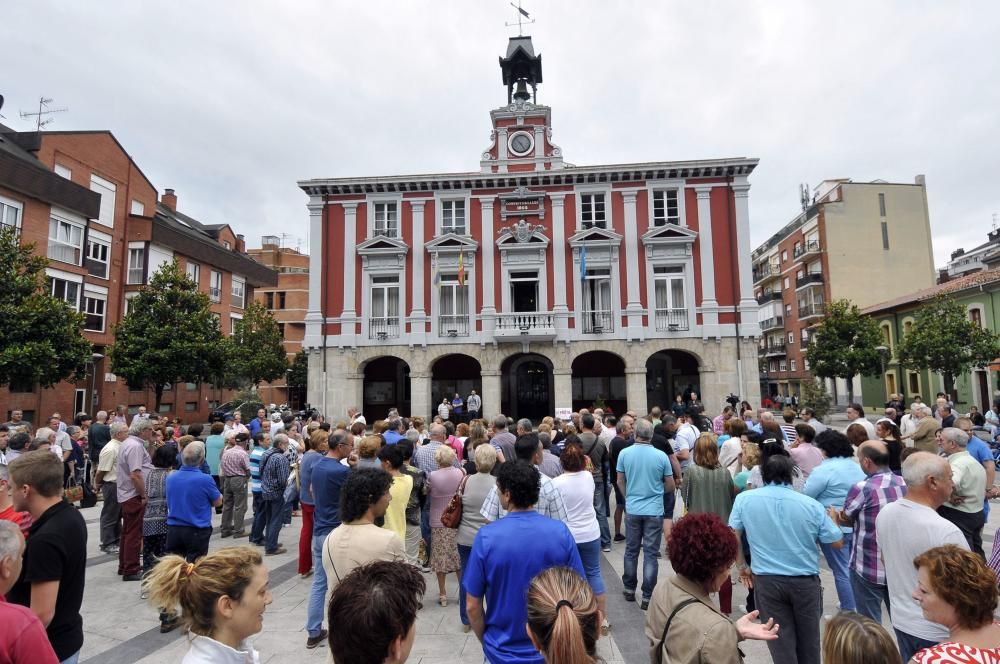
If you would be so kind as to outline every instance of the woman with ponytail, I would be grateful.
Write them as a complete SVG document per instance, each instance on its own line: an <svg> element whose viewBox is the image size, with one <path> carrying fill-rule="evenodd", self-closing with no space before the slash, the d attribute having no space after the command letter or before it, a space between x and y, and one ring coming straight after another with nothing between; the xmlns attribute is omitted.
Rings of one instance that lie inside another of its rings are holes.
<svg viewBox="0 0 1000 664"><path fill-rule="evenodd" d="M268 572L258 551L249 547L232 547L219 550L191 563L176 554L163 557L145 579L144 585L152 605L170 610L179 605L181 609L181 620L188 628L193 637L182 664L208 664L218 662L259 664L259 656L246 639L261 631L264 610L273 601L268 585Z"/></svg>
<svg viewBox="0 0 1000 664"><path fill-rule="evenodd" d="M576 571L566 567L552 567L534 577L528 589L528 636L547 664L590 664L600 661L595 652L603 616L590 586Z"/></svg>

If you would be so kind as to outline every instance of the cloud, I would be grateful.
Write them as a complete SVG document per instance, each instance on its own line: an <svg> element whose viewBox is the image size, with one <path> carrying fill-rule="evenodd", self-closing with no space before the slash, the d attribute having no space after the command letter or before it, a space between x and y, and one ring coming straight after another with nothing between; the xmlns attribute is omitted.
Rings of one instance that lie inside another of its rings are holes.
<svg viewBox="0 0 1000 664"><path fill-rule="evenodd" d="M33 2L7 6L0 34L0 57L9 64L4 79L6 124L29 130L16 111L31 108L43 93L71 111L57 116L52 129L112 129L158 188L175 187L182 210L208 223L230 222L254 244L260 235L284 231L305 238L308 215L296 180L302 178L476 170L490 130L488 111L506 101L496 57L503 52L514 14L507 2L183 2L106 1L85 3ZM841 177L911 182L916 173L926 173L936 260L941 265L955 247L981 244L999 207L994 179L1000 163L996 111L1000 97L992 31L1000 15L997 3L880 2L792 3L774 1L658 3L553 0L525 5L539 21L529 28L546 68L538 100L553 107L554 138L573 164L742 156L760 157L751 192L752 238L756 246L797 214L799 183Z"/></svg>

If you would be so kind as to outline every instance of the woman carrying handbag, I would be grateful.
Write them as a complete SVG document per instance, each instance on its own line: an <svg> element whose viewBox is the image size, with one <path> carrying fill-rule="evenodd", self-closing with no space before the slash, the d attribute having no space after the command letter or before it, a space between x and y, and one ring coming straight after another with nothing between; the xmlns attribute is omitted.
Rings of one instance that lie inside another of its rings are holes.
<svg viewBox="0 0 1000 664"><path fill-rule="evenodd" d="M439 468L428 475L427 482L427 489L430 499L431 553L430 566L437 576L439 589L439 604L443 607L447 606L448 601L445 585L446 575L454 571L459 579L460 562L457 545L457 527L447 527L442 522L442 516L450 504L457 499L459 503L458 510L459 522L461 514L461 497L456 495L465 475L462 469L454 465L458 461L455 451L447 445L441 445L434 454Z"/></svg>

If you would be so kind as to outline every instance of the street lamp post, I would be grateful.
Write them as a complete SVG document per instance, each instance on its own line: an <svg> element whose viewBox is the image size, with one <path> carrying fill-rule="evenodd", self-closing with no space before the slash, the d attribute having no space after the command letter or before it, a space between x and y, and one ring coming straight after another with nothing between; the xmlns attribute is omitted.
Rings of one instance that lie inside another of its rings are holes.
<svg viewBox="0 0 1000 664"><path fill-rule="evenodd" d="M888 385L886 379L886 363L889 353L889 348L883 345L875 346L875 351L879 354L881 369L881 379L883 384L883 388L885 399L885 403L889 401Z"/></svg>

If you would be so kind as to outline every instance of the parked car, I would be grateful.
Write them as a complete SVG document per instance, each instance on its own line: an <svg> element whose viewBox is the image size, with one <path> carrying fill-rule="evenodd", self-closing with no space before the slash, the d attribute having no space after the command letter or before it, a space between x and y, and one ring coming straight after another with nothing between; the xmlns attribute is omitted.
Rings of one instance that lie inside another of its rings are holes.
<svg viewBox="0 0 1000 664"><path fill-rule="evenodd" d="M242 421L246 423L255 417L258 409L266 407L262 402L251 400L233 400L222 404L211 412L209 420L211 424L217 421L224 421L228 416L232 415L238 410L241 414Z"/></svg>

